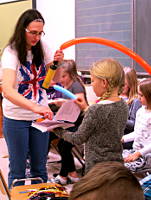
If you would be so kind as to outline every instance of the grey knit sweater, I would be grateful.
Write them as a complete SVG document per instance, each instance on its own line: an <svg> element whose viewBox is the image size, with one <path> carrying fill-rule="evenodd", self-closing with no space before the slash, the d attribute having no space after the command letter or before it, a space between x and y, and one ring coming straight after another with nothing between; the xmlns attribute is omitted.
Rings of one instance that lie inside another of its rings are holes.
<svg viewBox="0 0 151 200"><path fill-rule="evenodd" d="M127 105L123 99L119 100L121 101L104 104L95 104L89 107L89 108L86 112L82 123L76 132L72 132L64 131L61 136L66 140L74 144L85 144L85 163L86 167L85 172L89 171L96 163L104 161L123 161L122 156L122 151L121 138L123 134L127 120L128 116L128 109Z"/></svg>

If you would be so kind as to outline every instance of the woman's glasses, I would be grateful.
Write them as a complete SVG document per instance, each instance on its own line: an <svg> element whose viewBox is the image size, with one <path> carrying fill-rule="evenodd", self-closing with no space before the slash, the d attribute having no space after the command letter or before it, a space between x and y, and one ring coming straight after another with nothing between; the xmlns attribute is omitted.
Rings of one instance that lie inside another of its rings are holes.
<svg viewBox="0 0 151 200"><path fill-rule="evenodd" d="M39 32L35 31L31 31L26 28L25 31L33 36L44 36L45 35L44 31Z"/></svg>

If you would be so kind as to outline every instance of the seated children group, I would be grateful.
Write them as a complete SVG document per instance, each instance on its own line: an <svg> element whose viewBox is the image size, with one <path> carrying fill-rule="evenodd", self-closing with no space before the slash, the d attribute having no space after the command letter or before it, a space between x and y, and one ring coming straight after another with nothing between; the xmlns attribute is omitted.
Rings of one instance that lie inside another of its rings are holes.
<svg viewBox="0 0 151 200"><path fill-rule="evenodd" d="M84 117L82 121L74 131L59 129L55 129L54 132L61 140L69 142L71 144L85 144L85 174L91 170L95 164L106 161L118 161L122 163L124 157L124 165L131 170L135 172L145 167L151 166L147 158L149 157L151 149L149 145L151 138L149 133L151 124L151 113L150 109L151 95L151 79L140 81L139 86L137 83L136 73L134 69L122 67L119 62L113 59L106 59L94 63L90 71L91 75L91 83L94 91L98 99L96 103L90 106L89 107L85 97L85 90L76 92L72 91L74 94L83 93L83 96L77 96L76 102L84 113ZM133 146L128 147L128 150L124 148L124 152L121 144L129 141L133 141ZM73 179L73 183L78 181L79 180L76 173L76 168L73 172L73 178L75 177L75 181ZM67 183L67 178L70 177L70 169L66 174L63 185ZM58 182L56 178L53 180L62 184L62 176ZM138 91L136 90L138 85ZM135 82L135 85L132 83Z"/></svg>

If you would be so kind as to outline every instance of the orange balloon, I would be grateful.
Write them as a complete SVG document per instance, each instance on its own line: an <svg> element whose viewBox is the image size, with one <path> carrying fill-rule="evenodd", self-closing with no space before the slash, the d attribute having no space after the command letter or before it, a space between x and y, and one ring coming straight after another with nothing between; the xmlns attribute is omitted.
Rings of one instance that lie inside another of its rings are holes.
<svg viewBox="0 0 151 200"><path fill-rule="evenodd" d="M109 46L118 50L128 55L129 56L138 63L150 74L151 74L151 66L141 57L130 49L126 47L125 46L111 40L106 39L97 37L82 37L80 38L76 38L68 41L62 44L60 47L61 50L65 49L73 45L75 45L81 43L96 43L104 45Z"/></svg>

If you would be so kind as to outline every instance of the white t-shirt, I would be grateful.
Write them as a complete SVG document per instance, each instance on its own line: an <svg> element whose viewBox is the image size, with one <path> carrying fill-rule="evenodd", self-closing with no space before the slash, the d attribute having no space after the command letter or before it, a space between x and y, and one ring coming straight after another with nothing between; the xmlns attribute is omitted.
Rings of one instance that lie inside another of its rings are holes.
<svg viewBox="0 0 151 200"><path fill-rule="evenodd" d="M49 63L53 60L52 57L52 52L47 46L45 43L42 43L44 51L44 63L39 66L39 70L35 68L37 67L32 65L32 60L33 56L31 52L32 51L28 51L27 56L27 61L26 66L21 65L18 59L16 51L8 46L5 48L1 58L1 63L2 69L7 68L11 69L16 71L16 83L15 87L18 92L26 98L38 104L43 105L47 105L47 101L48 101L46 93L46 91L41 87L46 74L46 69L45 65ZM14 104L4 97L3 100L2 107L3 105L3 112L4 116L12 119L21 120L34 120L40 117L41 116L31 111L18 106Z"/></svg>
<svg viewBox="0 0 151 200"><path fill-rule="evenodd" d="M133 145L133 149L140 152L142 156L148 153L151 153L151 110L146 109L146 108L147 107L143 106L137 111L136 116L135 124L134 131L134 132L131 133L123 136L124 140L124 142L134 141Z"/></svg>

